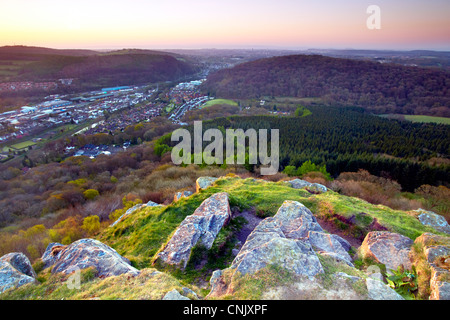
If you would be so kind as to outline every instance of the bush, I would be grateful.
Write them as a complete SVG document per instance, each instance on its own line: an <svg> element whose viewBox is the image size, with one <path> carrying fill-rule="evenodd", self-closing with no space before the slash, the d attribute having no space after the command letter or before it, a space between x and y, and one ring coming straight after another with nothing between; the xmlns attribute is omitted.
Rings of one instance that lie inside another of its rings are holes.
<svg viewBox="0 0 450 320"><path fill-rule="evenodd" d="M296 176L303 177L307 174L312 172L316 172L321 173L321 176L325 178L327 180L331 180L331 176L330 175L327 171L325 165L320 166L313 163L309 160L305 162L298 168L294 166L286 166L284 170L283 169L283 173L288 175L289 176Z"/></svg>
<svg viewBox="0 0 450 320"><path fill-rule="evenodd" d="M55 225L53 228L49 229L49 237L52 242L59 242L63 244L69 244L84 237L85 234L83 229L81 228L82 220L81 216L71 216Z"/></svg>
<svg viewBox="0 0 450 320"><path fill-rule="evenodd" d="M283 169L283 173L288 175L289 176L296 176L297 174L297 168L294 166L286 166L284 170Z"/></svg>
<svg viewBox="0 0 450 320"><path fill-rule="evenodd" d="M99 192L97 190L93 189L89 189L83 192L84 197L88 200L92 200L95 199L98 195L99 197Z"/></svg>
<svg viewBox="0 0 450 320"><path fill-rule="evenodd" d="M385 178L375 176L364 170L360 170L357 172L349 172L341 173L337 179L333 182L331 184L332 189L344 195L362 198L372 204L382 204L394 209L401 210L411 210L419 208L421 206L421 202L417 199L406 193L401 193L401 186L395 181Z"/></svg>
<svg viewBox="0 0 450 320"><path fill-rule="evenodd" d="M319 166L313 163L309 160L305 162L297 169L297 175L302 177L303 176L308 173L313 172L318 172L322 173L329 181L331 179L330 175L327 171L325 165Z"/></svg>
<svg viewBox="0 0 450 320"><path fill-rule="evenodd" d="M88 234L89 235L93 235L99 231L100 229L100 221L99 216L95 215L94 215L84 218L82 227Z"/></svg>

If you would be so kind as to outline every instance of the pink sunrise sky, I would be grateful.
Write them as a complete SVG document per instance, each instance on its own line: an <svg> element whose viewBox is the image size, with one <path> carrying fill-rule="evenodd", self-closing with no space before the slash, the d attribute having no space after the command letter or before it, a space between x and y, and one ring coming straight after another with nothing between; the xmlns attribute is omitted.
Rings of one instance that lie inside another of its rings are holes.
<svg viewBox="0 0 450 320"><path fill-rule="evenodd" d="M415 1L397 0L377 0L373 1L357 0L334 1L328 0L317 1L287 0L268 1L264 0L230 0L226 1L208 0L161 0L157 1L149 0L110 1L100 0L56 1L52 0L0 0L0 45L23 45L59 48L154 48L277 48L296 49L319 48L392 49L417 49L450 50L450 0ZM381 30L369 30L365 24L369 14L365 11L369 5L378 5L381 10Z"/></svg>

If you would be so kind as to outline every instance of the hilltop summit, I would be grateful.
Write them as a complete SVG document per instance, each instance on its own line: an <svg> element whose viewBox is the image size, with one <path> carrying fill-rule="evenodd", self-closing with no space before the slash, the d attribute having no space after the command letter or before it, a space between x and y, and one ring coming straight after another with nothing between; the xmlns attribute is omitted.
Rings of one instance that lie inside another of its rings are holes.
<svg viewBox="0 0 450 320"><path fill-rule="evenodd" d="M141 299L342 299L396 300L417 297L435 299L449 299L449 270L450 236L420 221L418 212L394 210L384 206L370 204L364 200L340 195L331 190L320 193L308 191L307 187L294 188L290 181L269 182L265 180L230 176L213 180L194 194L185 196L166 206L141 206L101 233L96 240L88 239L78 241L69 246L51 244L40 262L34 264L38 281L16 282L8 280L11 273L1 272L1 283L16 283L4 288L2 298L58 299L62 297L72 299L100 298ZM183 246L186 260L181 264L154 263L169 249L174 252L176 245L190 242L190 247ZM80 289L75 291L65 290L68 279L75 274L63 270L76 270L75 265L80 271ZM243 238L241 232L252 215L259 223L251 223L253 229ZM197 236L190 232L181 232L183 228L201 231ZM48 296L36 295L43 289L47 290ZM142 284L152 286L150 291L143 290ZM396 280L398 275L404 278L403 283ZM9 262L2 256L2 265ZM120 262L121 268L116 267L114 261ZM189 289L181 283L191 283ZM127 290L120 289L126 282ZM362 233L364 241L359 240Z"/></svg>

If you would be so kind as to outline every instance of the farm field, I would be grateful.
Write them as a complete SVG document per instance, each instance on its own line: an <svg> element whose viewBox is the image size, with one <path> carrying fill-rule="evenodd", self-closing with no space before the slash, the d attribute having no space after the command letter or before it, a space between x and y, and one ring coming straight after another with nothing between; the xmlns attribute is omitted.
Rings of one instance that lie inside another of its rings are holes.
<svg viewBox="0 0 450 320"><path fill-rule="evenodd" d="M425 123L433 123L450 125L450 118L421 115L411 115L391 114L383 114L385 115L381 115L381 117L397 119L402 120L407 120L412 122Z"/></svg>

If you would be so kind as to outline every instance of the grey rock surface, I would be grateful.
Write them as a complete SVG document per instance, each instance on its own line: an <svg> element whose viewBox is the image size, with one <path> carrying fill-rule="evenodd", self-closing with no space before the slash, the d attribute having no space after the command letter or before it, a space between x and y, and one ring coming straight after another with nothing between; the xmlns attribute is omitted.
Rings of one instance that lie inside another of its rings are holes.
<svg viewBox="0 0 450 320"><path fill-rule="evenodd" d="M199 177L196 181L196 191L198 192L203 189L205 189L212 185L218 178L212 177Z"/></svg>
<svg viewBox="0 0 450 320"><path fill-rule="evenodd" d="M368 289L369 298L373 300L403 300L405 299L394 290L385 284L381 281L368 277L366 280L367 289Z"/></svg>
<svg viewBox="0 0 450 320"><path fill-rule="evenodd" d="M328 191L327 187L321 184L315 183L311 183L307 181L299 179L294 179L290 181L287 182L291 185L292 188L299 189L305 188L310 191L314 193L323 193Z"/></svg>
<svg viewBox="0 0 450 320"><path fill-rule="evenodd" d="M433 228L438 231L448 234L450 234L450 226L444 217L431 211L427 211L422 209L417 209L416 212L420 213L418 217L419 221L424 225L429 226Z"/></svg>
<svg viewBox="0 0 450 320"><path fill-rule="evenodd" d="M52 269L52 273L56 273L61 272L69 274L78 269L81 270L91 267L95 267L98 272L97 276L101 277L116 276L121 274L128 273L131 275L138 275L139 271L135 268L131 266L128 260L121 256L113 249L97 240L91 239L81 239L67 246L59 253L56 261Z"/></svg>
<svg viewBox="0 0 450 320"><path fill-rule="evenodd" d="M399 234L385 231L372 231L367 234L360 248L361 252L365 258L373 258L378 262L386 265L387 271L396 270L401 264L407 269L411 269L410 253L413 242L410 238L403 236Z"/></svg>
<svg viewBox="0 0 450 320"><path fill-rule="evenodd" d="M36 275L34 269L33 269L29 260L23 253L14 252L5 255L0 258L0 293L12 288L17 288L26 284L30 283L34 283L36 280Z"/></svg>
<svg viewBox="0 0 450 320"><path fill-rule="evenodd" d="M165 247L158 255L158 259L161 259L165 263L173 265L180 265L183 269L189 260L192 248L198 243L209 249L212 245L218 233L224 225L228 222L231 217L231 213L227 193L217 193L207 199L197 208L193 214L186 217L177 229Z"/></svg>

